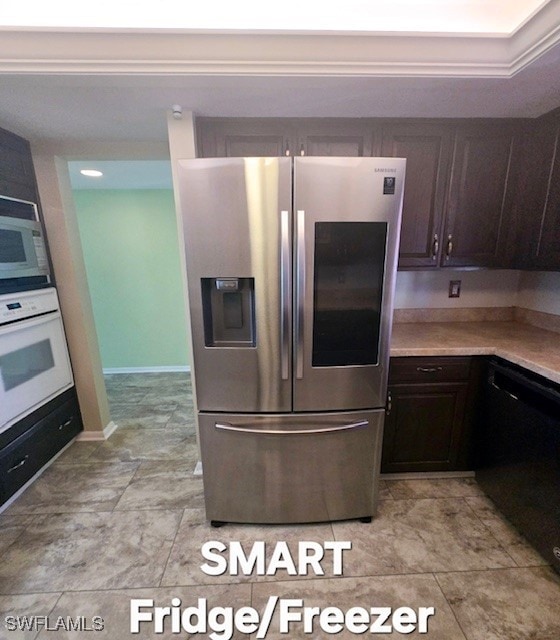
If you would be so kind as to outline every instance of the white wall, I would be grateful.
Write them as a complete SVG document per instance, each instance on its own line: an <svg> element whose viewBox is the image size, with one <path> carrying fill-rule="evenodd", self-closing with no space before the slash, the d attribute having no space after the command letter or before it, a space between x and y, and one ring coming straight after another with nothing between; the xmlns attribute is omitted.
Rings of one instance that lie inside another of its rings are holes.
<svg viewBox="0 0 560 640"><path fill-rule="evenodd" d="M519 288L516 306L553 314L560 315L560 272L524 272L520 274Z"/></svg>
<svg viewBox="0 0 560 640"><path fill-rule="evenodd" d="M399 271L397 275L395 303L395 308L400 309L429 308L467 308L490 307L514 307L517 303L520 275L519 271L499 270L457 271L440 270L438 271ZM460 298L448 298L449 280L462 280Z"/></svg>

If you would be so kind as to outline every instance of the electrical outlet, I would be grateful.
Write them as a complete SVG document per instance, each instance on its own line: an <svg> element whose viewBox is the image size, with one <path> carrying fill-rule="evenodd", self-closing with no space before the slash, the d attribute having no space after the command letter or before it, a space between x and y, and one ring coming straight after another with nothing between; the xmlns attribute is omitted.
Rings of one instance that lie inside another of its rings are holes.
<svg viewBox="0 0 560 640"><path fill-rule="evenodd" d="M461 280L451 280L449 283L449 298L458 298L460 297L461 285Z"/></svg>

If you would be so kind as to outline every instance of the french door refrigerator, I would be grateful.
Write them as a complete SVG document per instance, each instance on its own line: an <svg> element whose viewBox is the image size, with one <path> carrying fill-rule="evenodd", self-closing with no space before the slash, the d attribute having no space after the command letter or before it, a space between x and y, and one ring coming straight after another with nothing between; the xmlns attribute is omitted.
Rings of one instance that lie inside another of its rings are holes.
<svg viewBox="0 0 560 640"><path fill-rule="evenodd" d="M281 523L310 522L360 518L368 521L375 514L385 408L393 298L406 160L395 158L276 157L180 160L180 207L183 217L195 381L206 510L210 522Z"/></svg>

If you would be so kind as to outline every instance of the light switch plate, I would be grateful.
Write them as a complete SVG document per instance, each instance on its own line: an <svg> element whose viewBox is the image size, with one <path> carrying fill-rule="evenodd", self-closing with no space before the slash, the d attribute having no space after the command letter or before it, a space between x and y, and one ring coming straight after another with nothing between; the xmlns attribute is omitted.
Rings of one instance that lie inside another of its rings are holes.
<svg viewBox="0 0 560 640"><path fill-rule="evenodd" d="M449 298L458 298L460 297L461 285L461 280L451 280L449 283Z"/></svg>

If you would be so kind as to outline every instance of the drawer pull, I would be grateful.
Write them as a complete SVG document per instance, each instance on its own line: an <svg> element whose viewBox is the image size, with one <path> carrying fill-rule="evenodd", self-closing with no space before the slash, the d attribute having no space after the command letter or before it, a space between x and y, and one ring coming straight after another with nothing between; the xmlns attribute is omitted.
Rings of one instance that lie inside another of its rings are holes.
<svg viewBox="0 0 560 640"><path fill-rule="evenodd" d="M27 461L29 457L29 455L27 455L16 464L9 469L8 468L7 473L10 473L15 470L23 466Z"/></svg>
<svg viewBox="0 0 560 640"><path fill-rule="evenodd" d="M58 429L61 430L66 427L70 425L72 423L73 419L72 417L65 422L63 424L59 425Z"/></svg>
<svg viewBox="0 0 560 640"><path fill-rule="evenodd" d="M426 373L434 373L442 371L444 369L440 366L436 366L438 367L418 367L415 369L419 372Z"/></svg>

